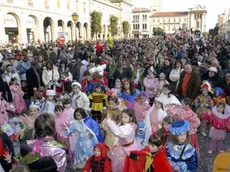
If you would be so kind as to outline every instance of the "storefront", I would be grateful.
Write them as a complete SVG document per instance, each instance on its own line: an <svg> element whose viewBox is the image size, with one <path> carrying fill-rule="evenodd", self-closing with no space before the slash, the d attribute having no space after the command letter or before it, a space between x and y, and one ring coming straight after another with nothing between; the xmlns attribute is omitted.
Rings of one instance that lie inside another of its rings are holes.
<svg viewBox="0 0 230 172"><path fill-rule="evenodd" d="M18 23L16 19L13 15L9 14L7 14L6 16L5 14L4 21L5 35L6 39L5 40L9 43L18 43L18 37L19 33L18 28Z"/></svg>

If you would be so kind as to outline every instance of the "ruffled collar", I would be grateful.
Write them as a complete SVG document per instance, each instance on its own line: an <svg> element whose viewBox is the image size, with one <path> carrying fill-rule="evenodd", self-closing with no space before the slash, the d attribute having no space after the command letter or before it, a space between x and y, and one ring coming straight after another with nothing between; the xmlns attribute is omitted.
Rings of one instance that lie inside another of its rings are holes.
<svg viewBox="0 0 230 172"><path fill-rule="evenodd" d="M169 153L171 157L175 159L179 159L180 157L181 156L181 159L184 160L185 160L192 157L194 155L195 151L195 150L192 146L191 144L187 144L183 154L182 157L181 154L183 149L185 145L184 144L180 145L181 144L173 145L170 141L167 145L167 148Z"/></svg>

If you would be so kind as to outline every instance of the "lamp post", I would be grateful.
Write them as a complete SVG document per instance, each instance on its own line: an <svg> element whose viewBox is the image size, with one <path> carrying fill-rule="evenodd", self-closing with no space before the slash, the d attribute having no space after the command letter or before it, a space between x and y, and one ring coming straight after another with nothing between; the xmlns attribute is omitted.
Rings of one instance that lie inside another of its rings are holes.
<svg viewBox="0 0 230 172"><path fill-rule="evenodd" d="M77 26L76 25L79 18L79 16L75 11L72 15L72 20L74 21L75 29L75 35L76 39L75 37L77 43Z"/></svg>

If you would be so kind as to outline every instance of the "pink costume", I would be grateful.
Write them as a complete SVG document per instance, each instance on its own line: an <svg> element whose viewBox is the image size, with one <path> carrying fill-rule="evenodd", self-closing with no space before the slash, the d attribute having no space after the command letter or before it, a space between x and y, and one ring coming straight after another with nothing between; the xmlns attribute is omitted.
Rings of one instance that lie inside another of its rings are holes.
<svg viewBox="0 0 230 172"><path fill-rule="evenodd" d="M77 132L75 132L73 133L68 136L69 144L69 150L71 155L73 155L75 150L76 142L76 136ZM66 116L68 120L68 123L71 125L74 121L75 123L74 114L74 110L71 106L71 108L67 108L69 109L65 108L62 115L62 116Z"/></svg>
<svg viewBox="0 0 230 172"><path fill-rule="evenodd" d="M107 122L108 127L109 127L116 137L117 137L115 141L115 146L112 147L108 155L112 162L112 171L115 172L123 172L124 170L124 166L126 157L128 152L134 150L140 150L143 148L140 143L140 140L136 140L135 137L136 124L129 123L124 125L118 126L115 123L115 122L110 119L108 119Z"/></svg>
<svg viewBox="0 0 230 172"><path fill-rule="evenodd" d="M222 151L223 149L223 141L226 137L226 131L227 127L226 126L230 120L230 115L224 114L217 112L217 110L216 106L214 107L213 108L213 113L209 114L208 113L204 113L204 119L208 121L211 125L210 131L209 133L209 137L212 139L210 145L210 150L213 151L215 145L217 141L218 143L218 151Z"/></svg>
<svg viewBox="0 0 230 172"><path fill-rule="evenodd" d="M190 124L190 128L189 132L191 144L196 150L198 156L199 158L199 146L196 133L197 131L197 129L200 125L200 121L196 113L195 113L189 108L182 108L182 106L176 105L170 104L172 105L167 105L167 107L165 109L168 114L175 120L187 120Z"/></svg>
<svg viewBox="0 0 230 172"><path fill-rule="evenodd" d="M157 97L160 102L162 102L164 110L166 106L170 104L181 105L180 101L173 95L171 93L170 95L166 95L163 93L161 93L159 97Z"/></svg>
<svg viewBox="0 0 230 172"><path fill-rule="evenodd" d="M160 129L162 127L162 123L163 119L167 116L167 113L160 108L161 109L155 109L154 104L146 113L146 115L144 121L146 128L145 139L147 142L149 138L152 134L153 133Z"/></svg>
<svg viewBox="0 0 230 172"><path fill-rule="evenodd" d="M137 122L140 122L144 120L145 118L145 114L146 114L145 112L150 109L150 107L148 103L149 102L146 102L142 104L138 103L140 102L135 102L134 105L134 112Z"/></svg>
<svg viewBox="0 0 230 172"><path fill-rule="evenodd" d="M154 77L152 78L145 77L143 81L145 88L146 88L145 91L149 98L151 98L155 97L157 92L157 88L159 81L158 79Z"/></svg>
<svg viewBox="0 0 230 172"><path fill-rule="evenodd" d="M13 96L13 103L16 110L15 112L17 113L21 113L22 110L26 108L26 106L25 102L23 98L23 93L19 85L11 85L10 88L11 91Z"/></svg>
<svg viewBox="0 0 230 172"><path fill-rule="evenodd" d="M0 124L2 125L6 123L8 123L9 118L8 117L8 112L7 112L9 109L9 103L6 101L1 97L0 100Z"/></svg>
<svg viewBox="0 0 230 172"><path fill-rule="evenodd" d="M55 115L55 128L57 135L59 141L63 143L68 144L68 140L66 136L64 135L65 129L69 127L69 121L67 116L64 113L59 116Z"/></svg>

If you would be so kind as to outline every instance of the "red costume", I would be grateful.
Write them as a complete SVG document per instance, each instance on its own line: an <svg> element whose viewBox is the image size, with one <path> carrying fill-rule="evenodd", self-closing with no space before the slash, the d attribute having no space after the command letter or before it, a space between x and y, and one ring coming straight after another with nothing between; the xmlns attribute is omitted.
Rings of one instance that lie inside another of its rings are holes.
<svg viewBox="0 0 230 172"><path fill-rule="evenodd" d="M96 47L96 54L99 55L102 53L103 49L103 47L99 44L101 43L97 42Z"/></svg>
<svg viewBox="0 0 230 172"><path fill-rule="evenodd" d="M97 157L97 156L94 155L88 159L86 163L84 168L83 168L82 172L111 172L112 167L111 166L111 160L107 157L107 153L108 149L105 145L104 143L99 143L95 146L94 150L96 148L100 149L101 153L101 155Z"/></svg>
<svg viewBox="0 0 230 172"><path fill-rule="evenodd" d="M151 153L149 147L147 147L141 151L132 151L129 153L137 155L138 157L136 161L128 157L126 159L125 165L124 172L143 172L148 171L147 169L145 170L147 156ZM152 164L154 168L154 172L173 172L173 170L167 158L166 151L165 147L164 147L154 155L153 156L152 160Z"/></svg>

